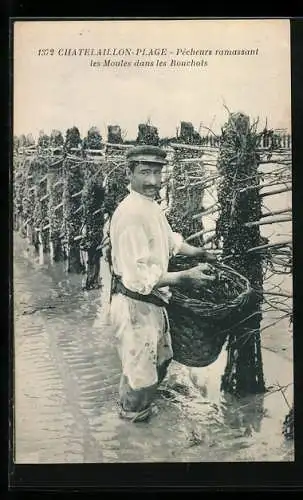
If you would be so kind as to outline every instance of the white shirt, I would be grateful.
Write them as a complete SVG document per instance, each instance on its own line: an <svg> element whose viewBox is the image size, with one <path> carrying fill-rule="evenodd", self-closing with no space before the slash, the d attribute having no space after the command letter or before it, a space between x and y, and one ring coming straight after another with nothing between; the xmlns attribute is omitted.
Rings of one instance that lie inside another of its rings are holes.
<svg viewBox="0 0 303 500"><path fill-rule="evenodd" d="M179 251L183 240L181 235L173 231L168 222L164 213L158 203L132 190L119 205L113 215L110 226L110 235L112 250L112 258L113 270L116 275L120 276L124 286L133 291L143 294L149 294L155 286L163 274L167 273L169 259ZM163 287L158 291L164 296L169 294L169 287Z"/></svg>
<svg viewBox="0 0 303 500"><path fill-rule="evenodd" d="M114 273L120 276L124 285L131 290L143 294L149 294L155 286L163 274L167 272L169 257L178 252L182 242L182 236L173 232L160 206L154 201L149 199L138 193L132 192L122 201L112 216L110 227L110 234L112 250L112 260ZM153 304L135 300L121 294L113 294L111 301L110 312L111 321L116 331L115 335L123 373L127 378L132 389L140 389L154 385L158 381L157 367L173 357L173 353L168 318L165 307L159 307ZM162 287L158 292L167 303L170 295L168 287Z"/></svg>

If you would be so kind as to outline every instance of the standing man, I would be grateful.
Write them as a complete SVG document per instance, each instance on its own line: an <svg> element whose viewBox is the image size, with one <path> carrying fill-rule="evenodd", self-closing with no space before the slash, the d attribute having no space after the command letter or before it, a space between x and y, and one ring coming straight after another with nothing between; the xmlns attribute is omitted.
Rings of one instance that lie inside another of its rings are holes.
<svg viewBox="0 0 303 500"><path fill-rule="evenodd" d="M165 306L168 304L170 296L169 285L176 285L184 280L202 279L206 282L215 278L207 274L209 264L203 263L186 271L168 272L169 259L176 254L199 257L206 262L212 262L216 259L200 247L194 247L184 242L182 236L172 230L161 208L155 199L161 186L162 168L166 163L166 153L158 147L145 145L132 148L127 153L130 194L119 204L112 217L110 228L111 254L113 281L111 305L111 319L115 329L122 369L119 391L120 401L120 417L134 421L146 420L152 413L152 404L158 386L164 378L173 356L168 318Z"/></svg>

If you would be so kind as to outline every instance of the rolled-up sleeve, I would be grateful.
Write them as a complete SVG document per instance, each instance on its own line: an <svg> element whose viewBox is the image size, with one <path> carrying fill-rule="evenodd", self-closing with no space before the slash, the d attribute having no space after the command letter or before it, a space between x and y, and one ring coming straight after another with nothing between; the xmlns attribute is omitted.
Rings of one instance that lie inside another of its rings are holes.
<svg viewBox="0 0 303 500"><path fill-rule="evenodd" d="M133 225L122 230L119 236L120 259L120 264L121 278L124 285L131 290L145 295L150 293L158 282L162 275L162 271L161 263L157 261L150 251L148 237L143 228Z"/></svg>

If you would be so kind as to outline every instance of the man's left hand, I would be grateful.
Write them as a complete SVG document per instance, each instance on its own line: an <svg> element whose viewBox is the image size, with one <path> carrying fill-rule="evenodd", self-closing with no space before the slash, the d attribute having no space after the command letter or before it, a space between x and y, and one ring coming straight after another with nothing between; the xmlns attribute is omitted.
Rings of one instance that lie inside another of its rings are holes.
<svg viewBox="0 0 303 500"><path fill-rule="evenodd" d="M199 248L197 254L198 257L202 257L205 263L206 262L211 263L215 263L218 261L216 255L203 249L204 248Z"/></svg>
<svg viewBox="0 0 303 500"><path fill-rule="evenodd" d="M210 263L214 263L218 262L216 255L212 253L208 252L206 252L205 257L206 262Z"/></svg>

